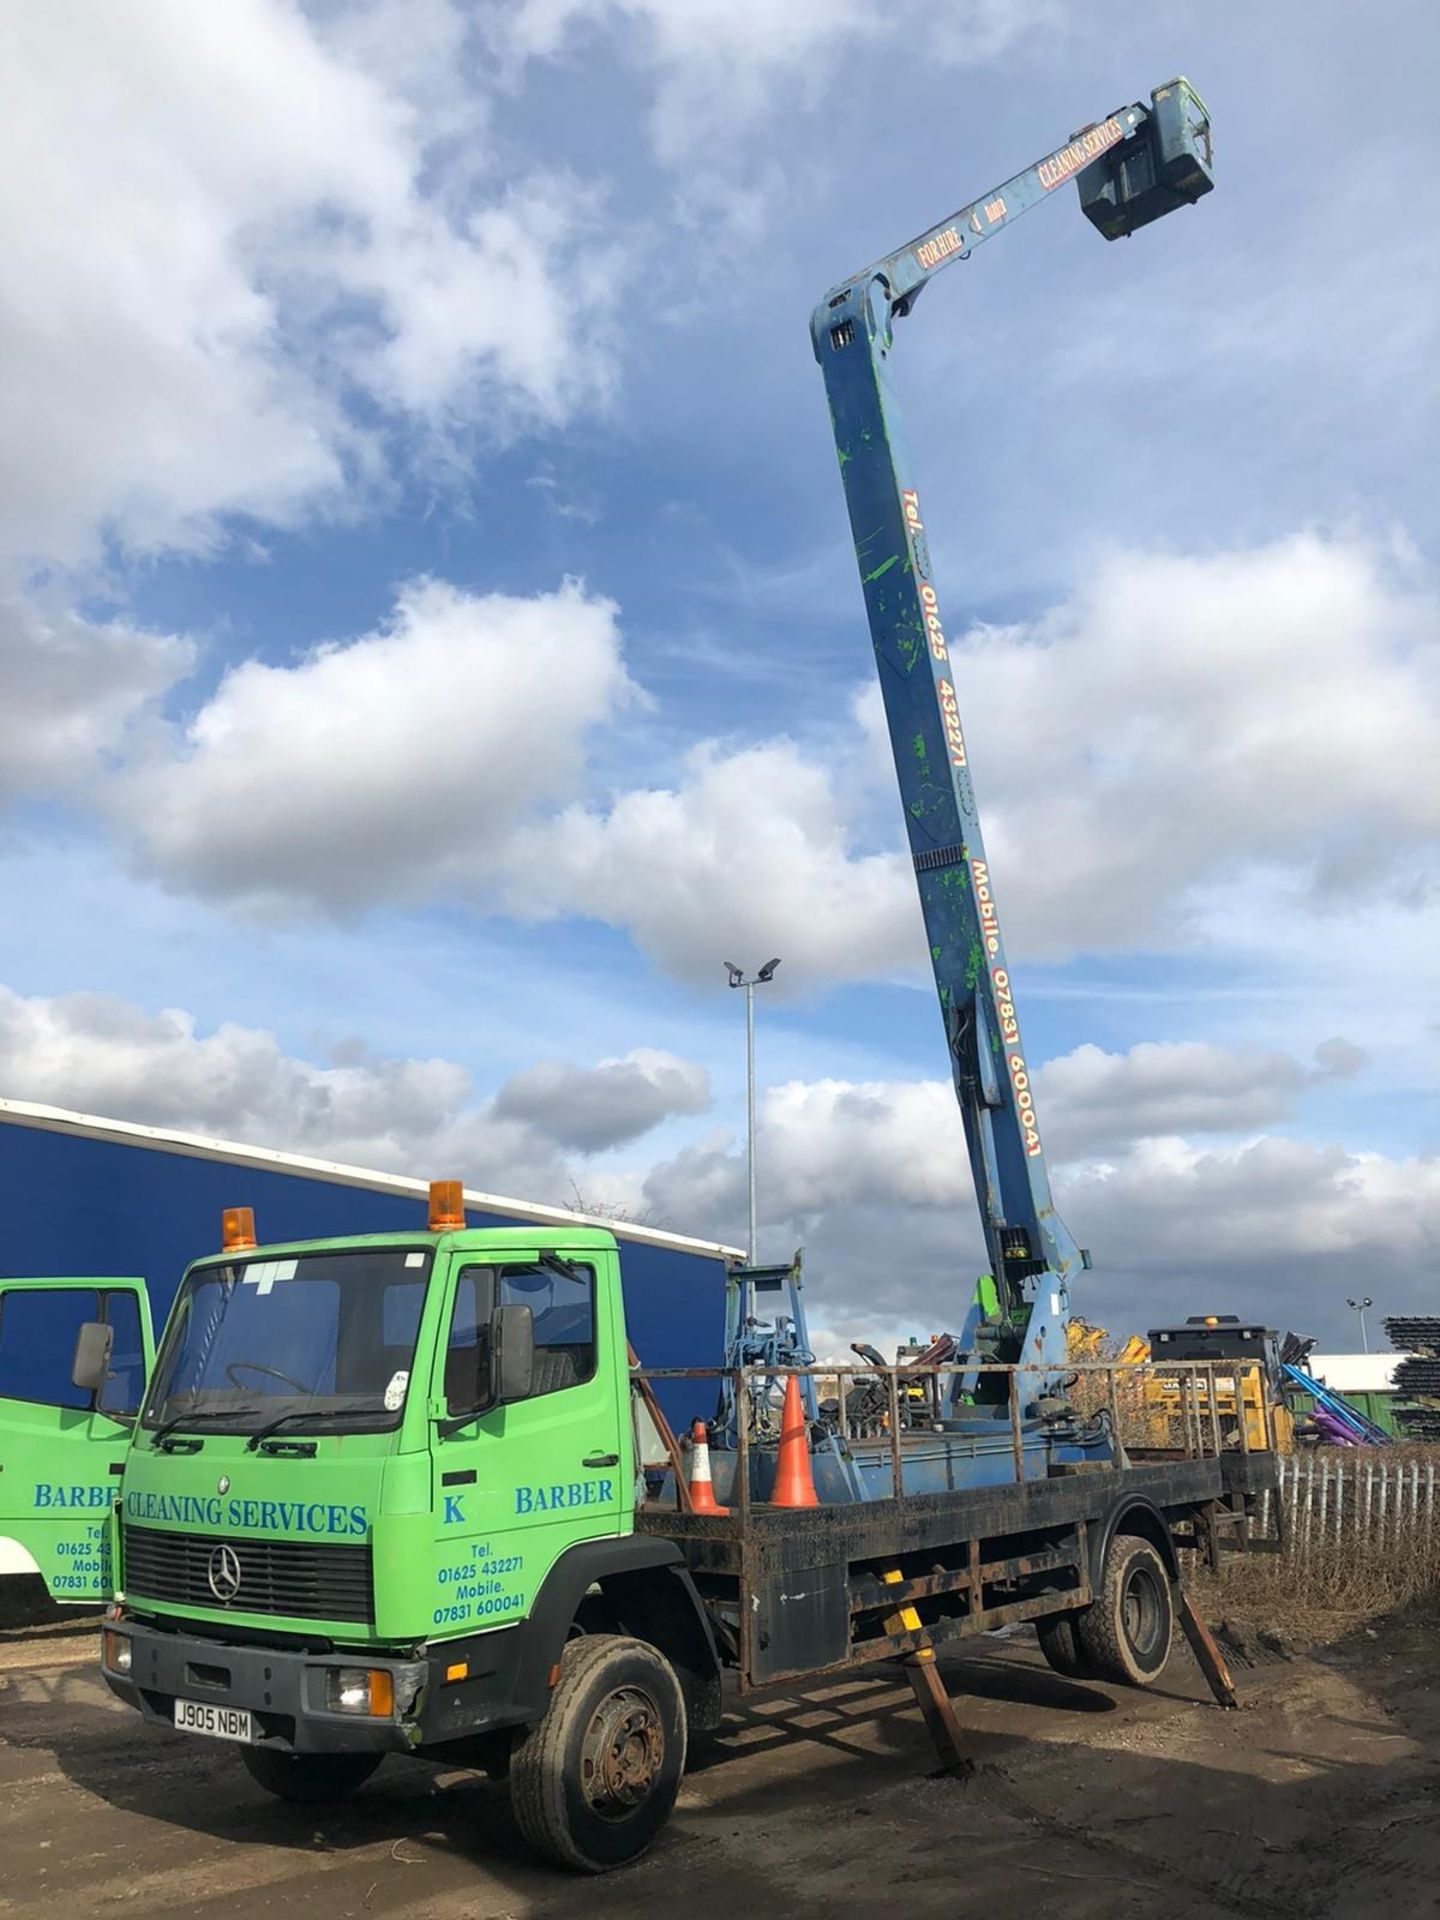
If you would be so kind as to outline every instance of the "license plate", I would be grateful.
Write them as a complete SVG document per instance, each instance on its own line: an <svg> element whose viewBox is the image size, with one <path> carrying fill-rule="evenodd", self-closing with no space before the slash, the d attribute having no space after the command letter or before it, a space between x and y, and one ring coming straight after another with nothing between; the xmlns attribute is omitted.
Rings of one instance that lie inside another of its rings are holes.
<svg viewBox="0 0 1440 1920"><path fill-rule="evenodd" d="M175 1729L233 1741L253 1742L252 1714L248 1711L215 1704L176 1699L174 1721Z"/></svg>

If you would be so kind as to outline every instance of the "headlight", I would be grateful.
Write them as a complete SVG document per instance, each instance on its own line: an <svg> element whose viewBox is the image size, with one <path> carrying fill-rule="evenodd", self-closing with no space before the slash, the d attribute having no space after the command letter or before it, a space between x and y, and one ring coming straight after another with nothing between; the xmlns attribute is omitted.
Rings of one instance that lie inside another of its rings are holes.
<svg viewBox="0 0 1440 1920"><path fill-rule="evenodd" d="M102 1659L105 1667L118 1674L129 1674L132 1666L132 1643L129 1636L107 1628L102 1634Z"/></svg>
<svg viewBox="0 0 1440 1920"><path fill-rule="evenodd" d="M392 1676L388 1669L331 1668L326 1670L326 1702L330 1711L376 1717L390 1717L394 1707L394 1692Z"/></svg>

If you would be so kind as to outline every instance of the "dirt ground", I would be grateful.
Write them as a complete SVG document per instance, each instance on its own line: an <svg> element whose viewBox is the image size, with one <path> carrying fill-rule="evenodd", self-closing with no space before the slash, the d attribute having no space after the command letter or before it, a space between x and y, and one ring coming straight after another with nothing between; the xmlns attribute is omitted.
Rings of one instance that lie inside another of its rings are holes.
<svg viewBox="0 0 1440 1920"><path fill-rule="evenodd" d="M1216 1710L1183 1648L1159 1689L1145 1694L1065 1682L1046 1669L1026 1629L944 1662L979 1769L968 1782L937 1777L905 1680L895 1671L780 1693L736 1707L717 1746L696 1760L668 1832L643 1863L605 1880L577 1880L531 1862L511 1825L503 1790L471 1774L391 1759L349 1807L317 1814L275 1803L252 1784L224 1745L148 1729L107 1694L95 1675L91 1624L0 1633L0 1915L136 1915L404 1915L406 1920L544 1920L566 1916L725 1920L783 1914L802 1920L866 1910L937 1920L967 1915L1166 1916L1406 1917L1440 1914L1440 1709L1436 1623L1411 1616L1317 1654L1238 1670L1243 1710Z"/></svg>

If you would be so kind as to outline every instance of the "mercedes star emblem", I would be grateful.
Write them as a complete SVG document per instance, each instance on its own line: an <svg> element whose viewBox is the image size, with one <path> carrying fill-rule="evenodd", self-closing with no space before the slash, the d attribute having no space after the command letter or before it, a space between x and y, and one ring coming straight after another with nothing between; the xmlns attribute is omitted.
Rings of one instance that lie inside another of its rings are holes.
<svg viewBox="0 0 1440 1920"><path fill-rule="evenodd" d="M231 1483L230 1479L228 1475L222 1474L217 1483L217 1493L221 1495L226 1494L229 1490Z"/></svg>
<svg viewBox="0 0 1440 1920"><path fill-rule="evenodd" d="M228 1602L234 1598L241 1585L242 1573L238 1556L232 1547L227 1544L221 1544L214 1549L209 1557L207 1568L207 1578L210 1589L219 1601Z"/></svg>

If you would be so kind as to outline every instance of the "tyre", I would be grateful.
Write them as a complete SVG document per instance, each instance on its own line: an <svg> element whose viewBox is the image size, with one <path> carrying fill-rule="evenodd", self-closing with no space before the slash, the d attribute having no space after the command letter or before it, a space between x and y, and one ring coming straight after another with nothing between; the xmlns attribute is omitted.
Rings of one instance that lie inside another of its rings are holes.
<svg viewBox="0 0 1440 1920"><path fill-rule="evenodd" d="M1042 1618L1035 1623L1037 1636L1044 1657L1051 1669L1068 1679L1087 1679L1095 1677L1088 1660L1079 1646L1076 1623L1078 1617L1073 1613L1063 1613Z"/></svg>
<svg viewBox="0 0 1440 1920"><path fill-rule="evenodd" d="M634 1861L649 1847L671 1812L685 1765L687 1728L683 1694L673 1669L656 1649L640 1641L615 1635L594 1635L568 1641L562 1654L561 1673L544 1718L526 1732L511 1755L510 1800L522 1835L541 1854L581 1871L597 1874Z"/></svg>
<svg viewBox="0 0 1440 1920"><path fill-rule="evenodd" d="M1134 1535L1115 1535L1107 1548L1100 1588L1092 1605L1075 1617L1076 1643L1094 1678L1141 1687L1153 1684L1164 1670L1170 1654L1174 1630L1174 1609L1169 1575L1158 1551L1150 1542Z"/></svg>
<svg viewBox="0 0 1440 1920"><path fill-rule="evenodd" d="M241 1748L241 1760L256 1783L275 1796L292 1804L319 1805L346 1800L375 1772L383 1756L368 1754L291 1753L266 1747Z"/></svg>

